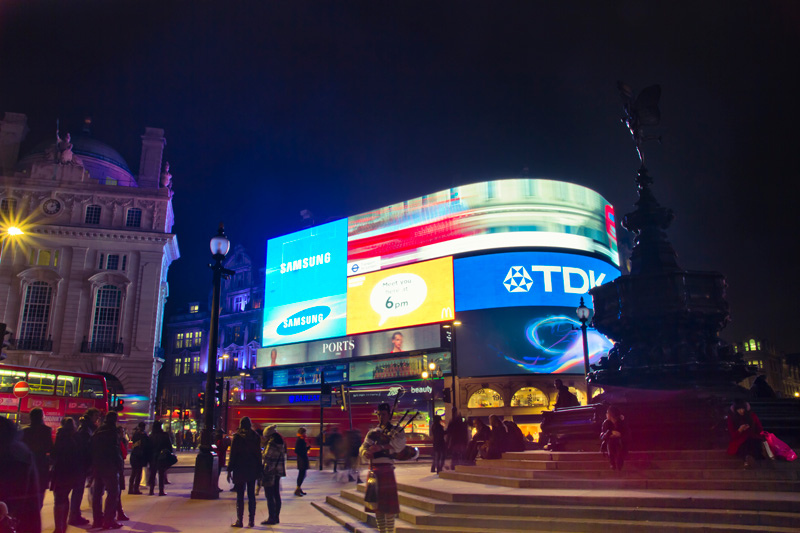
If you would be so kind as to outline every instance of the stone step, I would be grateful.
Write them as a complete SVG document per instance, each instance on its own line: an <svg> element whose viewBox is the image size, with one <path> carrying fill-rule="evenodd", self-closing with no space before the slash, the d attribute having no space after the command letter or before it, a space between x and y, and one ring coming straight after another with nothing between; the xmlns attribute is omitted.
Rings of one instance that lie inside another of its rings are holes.
<svg viewBox="0 0 800 533"><path fill-rule="evenodd" d="M357 520L356 518L342 510L326 502L313 502L312 500L311 505L332 520L342 526L348 531L355 533L373 533L378 532L378 529L365 524Z"/></svg>
<svg viewBox="0 0 800 533"><path fill-rule="evenodd" d="M664 451L655 450L651 451L631 451L628 455L630 459L634 460L638 459L645 460L720 460L731 458L724 450L680 450ZM583 461L598 457L602 457L599 452L599 440L596 447L588 451L576 452L555 452L539 450L520 452L505 452L502 459L559 461Z"/></svg>
<svg viewBox="0 0 800 533"><path fill-rule="evenodd" d="M596 459L584 461L564 461L560 462L525 460L498 459L494 460L480 460L476 462L477 466L491 465L493 467L535 470L559 470L563 469L574 470L608 470L609 466L608 459L604 458L599 453ZM625 462L626 466L638 469L741 469L743 462L737 459L715 460L664 460L655 462L647 460L627 458Z"/></svg>
<svg viewBox="0 0 800 533"><path fill-rule="evenodd" d="M627 479L623 478L607 479L568 479L550 478L545 481L548 489L573 489L579 485L582 489L593 490L663 490L667 489L676 490L742 490L741 486L728 480L711 479L695 480L643 479ZM476 474L459 471L444 471L440 474L440 478L517 488L542 488L542 480L484 474ZM791 481L773 480L753 480L747 482L747 491L800 491L800 482L795 480Z"/></svg>
<svg viewBox="0 0 800 533"><path fill-rule="evenodd" d="M644 508L555 505L467 504L449 503L400 491L401 513L397 526L397 531L553 531L601 531L595 524L619 528L625 531L753 531L756 527L759 531L772 532L797 531L800 526L800 515L793 513L720 509L716 510L668 508ZM351 489L342 492L336 508L356 516L361 520L372 518L369 523L374 524L374 516L363 511L363 490Z"/></svg>
<svg viewBox="0 0 800 533"><path fill-rule="evenodd" d="M477 466L458 465L455 471L469 473L533 479L684 479L737 480L743 481L766 480L796 481L800 479L800 472L794 469L789 470L763 469L759 468L749 469L717 469L711 470L689 469L663 469L641 468L626 463L624 469L620 472L611 471L608 465L601 469L575 469L541 470L524 468L520 469L505 467L501 468L481 461Z"/></svg>
<svg viewBox="0 0 800 533"><path fill-rule="evenodd" d="M641 507L658 508L703 509L733 509L764 512L798 513L797 499L788 495L784 496L761 492L748 492L747 497L742 498L734 493L726 491L725 496L715 493L686 495L679 493L644 493L640 491L611 493L602 491L592 492L583 490L569 495L569 505L603 507L619 507L623 505L629 508ZM421 486L398 483L398 487L401 493L418 496L445 503L482 504L495 504L519 506L544 505L556 506L565 504L565 496L552 494L540 490L497 493L485 490L465 491L461 489L450 488L432 483ZM577 489L574 485L569 489Z"/></svg>

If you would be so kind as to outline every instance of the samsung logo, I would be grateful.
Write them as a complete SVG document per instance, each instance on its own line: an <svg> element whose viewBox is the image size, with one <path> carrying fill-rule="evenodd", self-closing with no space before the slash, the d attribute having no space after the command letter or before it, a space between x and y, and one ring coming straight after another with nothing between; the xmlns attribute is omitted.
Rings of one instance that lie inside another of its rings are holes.
<svg viewBox="0 0 800 533"><path fill-rule="evenodd" d="M289 272L310 268L325 264L330 263L331 259L331 255L330 251L325 253L285 262L280 264L280 273L283 274Z"/></svg>
<svg viewBox="0 0 800 533"><path fill-rule="evenodd" d="M315 306L294 314L288 317L278 326L277 331L278 335L293 335L307 330L315 326L328 317L331 311L330 307L326 306Z"/></svg>

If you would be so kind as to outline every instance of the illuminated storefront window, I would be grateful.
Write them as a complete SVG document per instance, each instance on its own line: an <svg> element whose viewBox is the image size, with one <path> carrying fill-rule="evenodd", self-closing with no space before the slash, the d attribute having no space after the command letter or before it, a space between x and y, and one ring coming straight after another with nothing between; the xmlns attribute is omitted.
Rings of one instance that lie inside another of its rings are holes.
<svg viewBox="0 0 800 533"><path fill-rule="evenodd" d="M533 387L526 387L519 390L512 396L511 403L511 407L535 407L548 405L548 400L543 391Z"/></svg>
<svg viewBox="0 0 800 533"><path fill-rule="evenodd" d="M480 389L474 393L473 393L468 402L468 408L500 408L505 406L501 395L493 389L486 388L484 389Z"/></svg>

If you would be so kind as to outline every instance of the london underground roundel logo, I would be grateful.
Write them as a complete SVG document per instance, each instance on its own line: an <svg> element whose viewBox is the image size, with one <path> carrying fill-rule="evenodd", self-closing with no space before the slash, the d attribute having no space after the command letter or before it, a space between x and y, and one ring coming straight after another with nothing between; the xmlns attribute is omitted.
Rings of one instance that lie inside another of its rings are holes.
<svg viewBox="0 0 800 533"><path fill-rule="evenodd" d="M533 284L532 279L526 270L523 266L511 266L503 282L503 284L508 291L513 293L516 292L528 292Z"/></svg>

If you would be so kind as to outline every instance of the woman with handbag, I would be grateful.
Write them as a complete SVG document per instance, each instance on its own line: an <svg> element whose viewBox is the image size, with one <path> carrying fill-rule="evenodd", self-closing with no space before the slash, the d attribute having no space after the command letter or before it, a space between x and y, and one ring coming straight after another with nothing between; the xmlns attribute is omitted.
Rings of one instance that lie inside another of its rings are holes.
<svg viewBox="0 0 800 533"><path fill-rule="evenodd" d="M263 458L263 476L262 481L268 506L268 519L260 523L264 525L272 525L280 523L279 517L281 508L280 483L280 478L286 476L285 464L286 450L285 442L277 430L277 425L270 425L265 430Z"/></svg>
<svg viewBox="0 0 800 533"><path fill-rule="evenodd" d="M759 418L750 409L749 403L742 399L736 399L731 406L727 419L727 427L731 440L727 451L728 455L736 455L744 459L746 468L754 467L755 461L764 459L763 450L764 439L761 435L763 428Z"/></svg>
<svg viewBox="0 0 800 533"><path fill-rule="evenodd" d="M168 435L163 429L161 420L157 420L153 424L150 436L152 454L149 481L149 494L154 495L155 482L156 474L158 474L159 490L159 496L165 496L164 486L166 470L173 464L172 458L174 458L172 444Z"/></svg>

